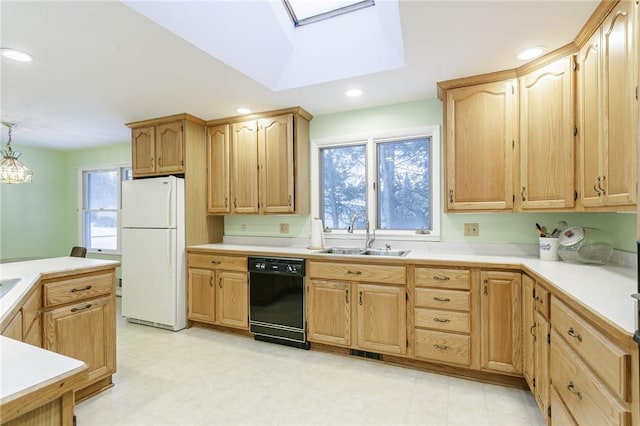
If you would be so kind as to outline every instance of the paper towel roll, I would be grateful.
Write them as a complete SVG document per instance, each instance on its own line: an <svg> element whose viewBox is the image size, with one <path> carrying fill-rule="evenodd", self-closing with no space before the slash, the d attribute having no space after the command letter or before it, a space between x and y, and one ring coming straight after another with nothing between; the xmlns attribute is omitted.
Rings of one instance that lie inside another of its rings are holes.
<svg viewBox="0 0 640 426"><path fill-rule="evenodd" d="M310 248L315 249L319 249L324 248L324 237L323 226L322 221L318 218L313 218L311 225L311 244Z"/></svg>

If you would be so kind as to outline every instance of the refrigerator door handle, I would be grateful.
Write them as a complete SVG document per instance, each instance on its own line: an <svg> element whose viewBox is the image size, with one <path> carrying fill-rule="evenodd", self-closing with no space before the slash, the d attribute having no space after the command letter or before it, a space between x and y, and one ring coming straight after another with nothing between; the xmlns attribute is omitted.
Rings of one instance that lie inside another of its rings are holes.
<svg viewBox="0 0 640 426"><path fill-rule="evenodd" d="M171 231L167 231L167 245L169 249L167 253L168 277L172 278L173 274L172 267L172 258L174 258L174 251L175 249L172 243L172 238Z"/></svg>

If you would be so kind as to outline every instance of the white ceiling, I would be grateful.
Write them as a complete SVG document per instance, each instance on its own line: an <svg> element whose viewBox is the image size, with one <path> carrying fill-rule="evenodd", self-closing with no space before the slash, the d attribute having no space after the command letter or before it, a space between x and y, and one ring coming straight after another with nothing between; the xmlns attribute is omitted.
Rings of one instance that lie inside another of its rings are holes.
<svg viewBox="0 0 640 426"><path fill-rule="evenodd" d="M316 115L435 97L437 81L513 68L522 64L516 57L517 51L532 45L545 45L550 51L572 41L599 1L453 1L399 0L399 9L405 65L399 68L288 89L270 89L148 19L120 1L2 1L0 5L0 46L24 50L36 58L30 63L19 63L2 58L0 72L0 120L18 123L13 133L13 144L68 149L127 142L131 134L123 123L186 112L206 120L236 115L235 108L244 105L255 111L263 111L299 105ZM247 14L254 12L265 18L264 0L211 0L206 3L229 7L231 3L241 4ZM221 12L210 18L211 26L226 24L230 18ZM360 98L346 98L343 93L354 86L365 93ZM313 65L329 74L340 63L321 63ZM224 41L233 46L237 33L224 34ZM237 49L237 54L245 59L256 52ZM262 25L260 32L266 37L269 29ZM2 144L8 139L3 129Z"/></svg>

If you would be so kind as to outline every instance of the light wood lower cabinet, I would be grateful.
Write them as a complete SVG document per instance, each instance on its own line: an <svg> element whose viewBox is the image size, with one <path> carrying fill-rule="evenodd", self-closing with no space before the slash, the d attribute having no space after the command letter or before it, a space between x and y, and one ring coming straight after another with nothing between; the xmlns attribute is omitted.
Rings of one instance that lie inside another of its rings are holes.
<svg viewBox="0 0 640 426"><path fill-rule="evenodd" d="M521 306L521 274L513 272L481 271L480 276L481 285L480 310L481 339L482 343L481 352L481 363L482 369L518 374L522 373Z"/></svg>
<svg viewBox="0 0 640 426"><path fill-rule="evenodd" d="M38 347L42 347L42 292L41 287L38 283L30 292L25 300L5 326L0 334Z"/></svg>
<svg viewBox="0 0 640 426"><path fill-rule="evenodd" d="M396 266L353 264L336 264L324 262L309 262L309 278L307 285L307 315L309 340L313 342L337 345L367 351L398 355L406 354L407 337L406 332L406 290L404 285L378 284L374 282L404 284L406 279L405 267ZM347 281L345 277L354 278Z"/></svg>
<svg viewBox="0 0 640 426"><path fill-rule="evenodd" d="M351 345L351 302L350 283L343 282L311 280L308 284L307 293L308 340L347 347Z"/></svg>
<svg viewBox="0 0 640 426"><path fill-rule="evenodd" d="M87 382L76 393L76 399L81 399L111 385L111 376L116 370L115 319L115 268L110 270L66 276L43 280L44 314L43 318L44 326L43 348L84 361L89 366Z"/></svg>
<svg viewBox="0 0 640 426"><path fill-rule="evenodd" d="M471 327L472 323L471 284L471 274L469 269L459 269L416 267L414 271L414 281L415 285L414 296L414 354L416 358L425 360L442 362L470 367L472 363L472 346Z"/></svg>
<svg viewBox="0 0 640 426"><path fill-rule="evenodd" d="M247 257L197 253L188 253L187 257L188 269L188 318L193 321L215 324L248 330L248 288Z"/></svg>

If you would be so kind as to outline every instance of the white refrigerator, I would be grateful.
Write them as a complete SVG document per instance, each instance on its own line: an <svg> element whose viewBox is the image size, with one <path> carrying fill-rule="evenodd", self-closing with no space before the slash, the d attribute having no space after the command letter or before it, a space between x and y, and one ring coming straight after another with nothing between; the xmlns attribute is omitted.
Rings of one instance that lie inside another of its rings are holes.
<svg viewBox="0 0 640 426"><path fill-rule="evenodd" d="M185 249L184 180L173 176L123 181L122 193L122 313L129 321L177 331L186 328Z"/></svg>

